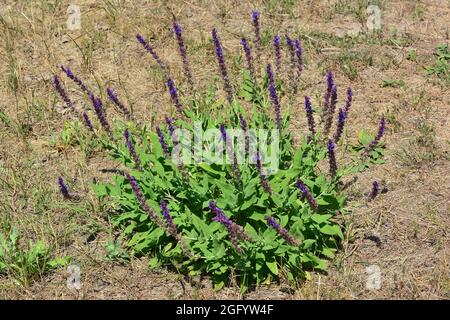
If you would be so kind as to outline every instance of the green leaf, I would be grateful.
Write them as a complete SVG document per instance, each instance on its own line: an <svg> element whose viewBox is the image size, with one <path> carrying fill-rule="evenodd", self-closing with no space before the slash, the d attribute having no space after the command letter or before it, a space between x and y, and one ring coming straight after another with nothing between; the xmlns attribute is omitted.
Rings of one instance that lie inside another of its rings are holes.
<svg viewBox="0 0 450 320"><path fill-rule="evenodd" d="M269 269L274 275L278 276L278 268L277 264L275 260L271 261L266 261L266 265Z"/></svg>
<svg viewBox="0 0 450 320"><path fill-rule="evenodd" d="M320 228L320 232L328 235L337 236L343 240L344 238L340 227L338 226L340 225L326 225Z"/></svg>

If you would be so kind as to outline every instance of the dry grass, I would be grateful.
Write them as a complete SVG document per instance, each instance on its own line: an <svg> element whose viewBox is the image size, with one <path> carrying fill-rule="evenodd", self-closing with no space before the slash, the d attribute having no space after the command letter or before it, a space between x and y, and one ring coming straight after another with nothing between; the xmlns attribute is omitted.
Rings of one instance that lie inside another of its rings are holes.
<svg viewBox="0 0 450 320"><path fill-rule="evenodd" d="M66 288L67 272L61 269L43 276L31 286L18 286L11 277L0 277L0 297L10 299L56 298L205 299L241 298L238 289L232 286L215 293L206 279L188 280L173 271L149 271L145 260L132 259L129 264L121 265L105 260L105 241L117 236L90 188L93 179L109 179L99 169L113 167L97 149L86 147L85 137L61 140L64 124L75 116L64 112L51 86L52 74L60 74L59 65L68 65L92 88L103 94L107 85L113 85L133 108L136 118L151 125L158 119L175 111L161 82L162 76L151 59L133 38L138 31L151 41L170 68L171 73L179 84L184 79L175 41L171 32L172 14L185 29L186 41L197 89L204 89L218 74L213 59L209 31L215 26L219 28L232 74L236 76L240 37L253 33L248 14L254 8L261 8L264 40L286 32L303 39L307 67L303 75L301 91L293 105L300 108L303 94L320 97L325 70L333 69L342 94L347 86L352 86L355 96L345 140L352 142L361 128L375 132L378 118L385 113L389 121L386 143L386 163L363 174L349 191L351 199L347 235L341 254L331 263L329 274L312 274L312 278L294 288L278 285L258 288L247 294L246 298L318 299L450 299L449 262L449 225L450 173L449 156L450 98L448 85L433 76L427 76L424 67L432 64L435 45L449 42L450 2L443 0L411 1L372 1L382 8L383 30L380 35L339 38L336 34L365 22L365 9L370 1L271 1L174 1L168 6L165 1L76 0L82 11L82 31L67 32L66 25L68 1L30 1L3 0L0 6L0 98L0 108L12 121L0 122L0 207L3 222L0 231L8 224L14 225L26 239L42 239L51 246L54 255L70 255L81 268L83 289L76 292ZM72 190L77 190L84 200L71 206L60 198L55 181L62 174ZM381 267L382 285L381 290L367 290L365 267L376 264ZM372 202L367 202L365 195L374 179L385 181L388 191ZM294 114L293 129L304 128L306 123L302 112L290 110ZM402 79L406 85L398 87L380 87L382 80ZM70 89L71 97L81 105L88 102L78 89ZM269 40L262 56L264 60L272 59ZM114 117L119 115L110 104L107 111ZM418 59L406 59L414 49ZM381 239L381 247L373 242L374 237ZM66 80L68 88L76 88Z"/></svg>

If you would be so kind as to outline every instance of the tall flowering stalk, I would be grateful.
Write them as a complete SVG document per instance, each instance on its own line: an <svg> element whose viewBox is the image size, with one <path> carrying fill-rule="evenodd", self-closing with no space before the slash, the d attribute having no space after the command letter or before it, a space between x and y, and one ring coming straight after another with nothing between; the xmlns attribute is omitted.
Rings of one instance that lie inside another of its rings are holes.
<svg viewBox="0 0 450 320"><path fill-rule="evenodd" d="M265 219L268 225L276 230L279 235L290 245L295 246L299 245L299 243L285 228L281 227L279 223L277 222L275 218L269 216L265 216Z"/></svg>
<svg viewBox="0 0 450 320"><path fill-rule="evenodd" d="M164 135L161 130L159 126L156 127L158 137L159 139L160 144L164 154L165 158L169 158L170 156L169 149L167 143L166 143Z"/></svg>
<svg viewBox="0 0 450 320"><path fill-rule="evenodd" d="M335 133L333 139L335 144L337 144L340 139L342 135L345 124L346 119L347 117L347 113L343 110L345 109L339 109L338 120Z"/></svg>
<svg viewBox="0 0 450 320"><path fill-rule="evenodd" d="M75 75L69 67L61 66L61 68L66 75L80 87L80 89L90 96L92 93L83 82L81 79L76 76Z"/></svg>
<svg viewBox="0 0 450 320"><path fill-rule="evenodd" d="M258 151L255 157L256 163L256 167L258 171L263 188L267 193L271 194L272 192L272 190L266 175L262 166L260 153Z"/></svg>
<svg viewBox="0 0 450 320"><path fill-rule="evenodd" d="M268 79L269 81L269 92L273 108L274 108L275 112L277 129L281 131L281 109L279 101L278 96L274 82L274 78L271 66L270 64L267 64L266 70Z"/></svg>
<svg viewBox="0 0 450 320"><path fill-rule="evenodd" d="M176 37L179 49L179 50L183 65L184 73L190 88L192 92L193 89L193 82L191 70L189 64L186 50L184 42L182 35L182 29L180 25L176 22L174 22L173 25L173 31Z"/></svg>
<svg viewBox="0 0 450 320"><path fill-rule="evenodd" d="M87 113L85 112L82 113L82 114L84 122L87 128L93 132L94 132L94 128L92 123Z"/></svg>
<svg viewBox="0 0 450 320"><path fill-rule="evenodd" d="M240 174L238 166L236 154L234 152L232 146L232 142L228 135L226 131L225 124L221 124L220 126L220 130L222 138L225 144L226 149L226 153L232 162L232 168L233 174L237 182L240 182Z"/></svg>
<svg viewBox="0 0 450 320"><path fill-rule="evenodd" d="M64 88L63 87L58 76L54 75L53 80L53 84L58 94L59 94L66 104L68 108L73 108L73 104Z"/></svg>
<svg viewBox="0 0 450 320"><path fill-rule="evenodd" d="M125 116L128 120L132 120L133 118L133 117L130 112L125 106L118 98L116 93L114 92L112 88L107 88L107 94L109 98L120 110Z"/></svg>
<svg viewBox="0 0 450 320"><path fill-rule="evenodd" d="M171 235L176 239L180 238L179 237L176 225L175 225L171 216L166 202L162 199L160 202L160 207L164 218L166 222L167 229L170 235Z"/></svg>
<svg viewBox="0 0 450 320"><path fill-rule="evenodd" d="M279 35L276 35L273 40L274 49L275 57L275 61L276 71L278 75L281 74L281 46L280 48L281 43L281 39Z"/></svg>
<svg viewBox="0 0 450 320"><path fill-rule="evenodd" d="M260 25L260 21L259 19L260 15L260 12L255 10L253 10L251 16L254 28L255 38L255 45L257 53L257 57L258 59L260 58L261 44Z"/></svg>
<svg viewBox="0 0 450 320"><path fill-rule="evenodd" d="M58 182L59 188L61 193L65 199L71 199L72 197L68 190L68 188L66 184L65 183L64 179L62 177L58 177Z"/></svg>
<svg viewBox="0 0 450 320"><path fill-rule="evenodd" d="M328 114L328 110L330 103L331 96L333 87L334 87L334 77L332 72L330 71L328 71L326 75L326 79L327 85L326 91L323 100L323 105L322 120L326 119L326 115Z"/></svg>
<svg viewBox="0 0 450 320"><path fill-rule="evenodd" d="M289 50L290 58L291 69L294 70L295 68L295 58L296 54L295 52L294 41L290 38L288 34L285 35L286 40L286 44L287 44Z"/></svg>
<svg viewBox="0 0 450 320"><path fill-rule="evenodd" d="M223 224L226 228L228 232L229 238L232 244L238 253L242 255L243 251L239 244L239 240L251 241L250 236L246 233L242 227L229 219L217 205L215 201L210 201L209 208L215 216L213 219L217 222Z"/></svg>
<svg viewBox="0 0 450 320"><path fill-rule="evenodd" d="M223 81L224 81L224 90L226 91L227 95L228 102L231 104L233 100L233 91L229 78L224 58L222 46L216 29L215 27L212 31L212 36L216 54L219 66Z"/></svg>
<svg viewBox="0 0 450 320"><path fill-rule="evenodd" d="M244 38L242 38L241 42L240 42L242 46L245 53L247 65L247 67L249 71L252 78L253 82L256 82L255 72L254 67L253 58L251 53L251 49L246 39Z"/></svg>
<svg viewBox="0 0 450 320"><path fill-rule="evenodd" d="M290 77L291 81L291 85L294 92L297 92L298 82L298 69L296 61L296 51L295 40L291 39L288 34L285 35L286 41L286 43L288 47L290 56L290 68L291 72Z"/></svg>
<svg viewBox="0 0 450 320"><path fill-rule="evenodd" d="M128 149L137 169L141 169L141 163L139 158L134 147L134 145L130 136L130 134L128 128L124 130L124 136L126 143Z"/></svg>
<svg viewBox="0 0 450 320"><path fill-rule="evenodd" d="M351 88L349 87L347 90L347 95L346 102L344 107L344 111L346 115L347 117L352 103L353 97L353 92Z"/></svg>
<svg viewBox="0 0 450 320"><path fill-rule="evenodd" d="M377 181L373 181L372 185L372 189L369 195L369 199L372 200L380 193L380 186L378 182Z"/></svg>
<svg viewBox="0 0 450 320"><path fill-rule="evenodd" d="M172 102L176 108L180 115L184 116L184 112L180 102L179 99L177 90L172 79L169 78L167 81L167 86L168 86Z"/></svg>
<svg viewBox="0 0 450 320"><path fill-rule="evenodd" d="M107 120L106 113L103 107L103 105L100 99L101 98L95 98L95 96L91 94L90 97L92 103L96 114L103 129L107 132L110 137L110 138L114 140L113 134L111 130L110 126Z"/></svg>
<svg viewBox="0 0 450 320"><path fill-rule="evenodd" d="M384 116L380 119L380 121L378 131L376 136L372 142L367 146L364 152L364 155L367 156L375 147L379 142L383 136L385 131L386 122Z"/></svg>
<svg viewBox="0 0 450 320"><path fill-rule="evenodd" d="M309 129L311 136L309 137L313 138L316 135L315 124L312 108L310 98L311 97L305 96L305 104L304 102L306 114Z"/></svg>
<svg viewBox="0 0 450 320"><path fill-rule="evenodd" d="M329 165L330 172L330 176L334 178L336 176L337 170L337 165L335 153L335 145L331 139L330 139L327 144L328 153Z"/></svg>
<svg viewBox="0 0 450 320"><path fill-rule="evenodd" d="M144 47L144 49L148 51L160 67L164 73L167 73L166 67L162 60L161 60L159 56L156 52L152 46L150 46L143 36L137 33L136 38L140 44Z"/></svg>
<svg viewBox="0 0 450 320"><path fill-rule="evenodd" d="M295 79L295 85L294 87L296 93L298 86L303 69L303 52L300 41L299 40L295 40L293 44L295 52L296 58L296 71L297 71Z"/></svg>
<svg viewBox="0 0 450 320"><path fill-rule="evenodd" d="M245 149L246 155L249 151L250 143L250 139L248 131L247 123L245 119L242 114L243 113L239 113L239 119L241 128L244 132L245 140Z"/></svg>
<svg viewBox="0 0 450 320"><path fill-rule="evenodd" d="M336 107L337 101L337 86L333 85L330 96L330 101L325 118L324 135L324 136L328 136L329 133L331 128Z"/></svg>
<svg viewBox="0 0 450 320"><path fill-rule="evenodd" d="M178 140L176 136L175 131L176 129L174 125L175 121L173 118L169 117L165 117L165 121L167 125L167 128L172 138L173 142L174 145L178 144Z"/></svg>
<svg viewBox="0 0 450 320"><path fill-rule="evenodd" d="M131 186L132 190L136 197L141 207L149 216L152 221L153 222L161 228L164 229L164 224L163 222L153 210L147 205L145 196L143 194L135 177L127 173L126 172L126 177Z"/></svg>
<svg viewBox="0 0 450 320"><path fill-rule="evenodd" d="M306 186L299 178L296 183L298 188L302 195L307 201L311 208L312 209L315 211L319 210L318 209L318 205L314 197Z"/></svg>

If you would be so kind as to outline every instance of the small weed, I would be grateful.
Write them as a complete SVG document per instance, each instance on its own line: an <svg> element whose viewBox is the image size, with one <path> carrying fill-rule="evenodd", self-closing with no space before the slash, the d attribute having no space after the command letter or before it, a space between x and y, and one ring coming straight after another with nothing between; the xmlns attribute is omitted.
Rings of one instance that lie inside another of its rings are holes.
<svg viewBox="0 0 450 320"><path fill-rule="evenodd" d="M450 84L450 53L449 49L448 44L441 44L436 47L436 52L434 53L435 59L434 64L426 68L429 75L434 75Z"/></svg>
<svg viewBox="0 0 450 320"><path fill-rule="evenodd" d="M381 81L380 86L384 88L385 87L395 87L393 88L403 87L405 84L403 80L382 80L382 83Z"/></svg>

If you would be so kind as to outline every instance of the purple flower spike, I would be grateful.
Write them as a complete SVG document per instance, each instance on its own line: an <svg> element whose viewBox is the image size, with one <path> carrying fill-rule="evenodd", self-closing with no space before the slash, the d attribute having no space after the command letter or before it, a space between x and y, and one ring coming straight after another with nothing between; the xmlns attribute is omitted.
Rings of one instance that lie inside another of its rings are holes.
<svg viewBox="0 0 450 320"><path fill-rule="evenodd" d="M344 111L347 117L352 103L353 95L352 89L349 87L347 90L347 96L346 103L344 107Z"/></svg>
<svg viewBox="0 0 450 320"><path fill-rule="evenodd" d="M333 117L335 112L337 101L337 89L336 85L333 85L331 90L329 107L328 105L325 121L324 134L326 137L329 134L333 120Z"/></svg>
<svg viewBox="0 0 450 320"><path fill-rule="evenodd" d="M183 117L184 114L183 109L179 100L178 93L176 88L172 79L169 78L167 81L167 85L169 89L170 93L171 99L177 110Z"/></svg>
<svg viewBox="0 0 450 320"><path fill-rule="evenodd" d="M313 118L313 113L311 105L310 97L306 96L305 97L305 107L308 124L309 130L311 134L311 138L315 136L316 134L314 116Z"/></svg>
<svg viewBox="0 0 450 320"><path fill-rule="evenodd" d="M241 128L244 132L245 140L245 152L247 153L249 152L250 140L248 133L248 129L246 120L245 119L242 114L243 113L239 113L239 119Z"/></svg>
<svg viewBox="0 0 450 320"><path fill-rule="evenodd" d="M239 244L239 240L244 240L251 241L250 236L246 233L242 227L229 219L217 205L215 201L210 201L209 208L215 216L213 220L222 224L226 227L228 232L229 238L232 244L238 253L242 255L243 251Z"/></svg>
<svg viewBox="0 0 450 320"><path fill-rule="evenodd" d="M132 120L133 117L132 116L129 110L123 105L114 92L112 88L107 88L107 94L109 98L120 110L125 116L128 120Z"/></svg>
<svg viewBox="0 0 450 320"><path fill-rule="evenodd" d="M335 178L337 171L337 166L335 154L335 146L332 140L330 138L327 145L329 162L330 172L331 177Z"/></svg>
<svg viewBox="0 0 450 320"><path fill-rule="evenodd" d="M280 226L280 225L275 219L275 218L269 216L265 216L265 220L266 220L268 225L276 230L277 232L289 245L296 246L299 244L297 240L284 228Z"/></svg>
<svg viewBox="0 0 450 320"><path fill-rule="evenodd" d="M339 109L338 120L335 133L333 139L335 144L337 144L343 132L344 127L347 115L345 111L343 109Z"/></svg>
<svg viewBox="0 0 450 320"><path fill-rule="evenodd" d="M141 167L141 163L139 158L135 150L133 143L131 139L130 134L128 129L125 129L124 134L124 136L126 143L128 149L137 169L140 169Z"/></svg>
<svg viewBox="0 0 450 320"><path fill-rule="evenodd" d="M383 136L385 131L386 122L384 116L380 119L380 121L378 131L376 136L372 142L366 147L364 154L367 156L375 147L379 142Z"/></svg>
<svg viewBox="0 0 450 320"><path fill-rule="evenodd" d="M162 221L152 209L147 205L145 196L143 194L138 184L138 183L134 177L127 173L126 174L127 179L131 186L132 190L136 197L141 207L149 216L151 220L159 226L159 227L164 229L164 225Z"/></svg>
<svg viewBox="0 0 450 320"><path fill-rule="evenodd" d="M269 92L273 108L274 108L275 112L277 129L281 131L281 110L277 92L275 87L273 74L272 69L270 64L267 64L266 70L268 79L269 81Z"/></svg>
<svg viewBox="0 0 450 320"><path fill-rule="evenodd" d="M372 185L372 189L370 194L369 195L369 199L372 200L380 193L380 186L378 182L377 181L373 181Z"/></svg>
<svg viewBox="0 0 450 320"><path fill-rule="evenodd" d="M233 174L235 178L239 183L240 179L240 174L236 155L233 150L232 146L232 142L229 138L226 131L225 124L222 123L220 126L220 130L222 138L223 142L224 140L226 150L226 154L232 162L233 163L232 168Z"/></svg>
<svg viewBox="0 0 450 320"><path fill-rule="evenodd" d="M294 41L290 38L288 34L285 35L286 41L286 43L289 49L290 57L291 68L294 69L295 67L295 54L296 56L294 45Z"/></svg>
<svg viewBox="0 0 450 320"><path fill-rule="evenodd" d="M142 35L138 34L137 33L136 38L141 45L151 54L154 59L158 64L163 71L164 72L166 73L166 67L158 55L155 51L154 48L149 45Z"/></svg>
<svg viewBox="0 0 450 320"><path fill-rule="evenodd" d="M258 171L263 188L267 193L271 194L272 192L272 190L266 175L262 166L260 153L258 152L255 157L256 163L256 167Z"/></svg>
<svg viewBox="0 0 450 320"><path fill-rule="evenodd" d="M74 74L71 69L67 67L61 66L61 68L66 75L79 86L82 91L89 95L92 95L92 93L86 86L81 79L80 79L76 76Z"/></svg>
<svg viewBox="0 0 450 320"><path fill-rule="evenodd" d="M255 36L255 43L257 50L257 58L259 59L261 47L261 43L260 26L260 20L259 22L260 12L255 10L253 10L251 15L254 28Z"/></svg>
<svg viewBox="0 0 450 320"><path fill-rule="evenodd" d="M168 127L168 130L171 136L173 137L175 130L175 125L174 127L175 120L173 118L169 117L165 117L165 120Z"/></svg>
<svg viewBox="0 0 450 320"><path fill-rule="evenodd" d="M54 75L53 79L53 83L56 90L66 104L68 108L73 108L73 104L62 85L59 78L55 75Z"/></svg>
<svg viewBox="0 0 450 320"><path fill-rule="evenodd" d="M159 139L160 144L162 148L165 158L169 158L170 155L167 143L166 144L165 138L159 126L156 127L158 137Z"/></svg>
<svg viewBox="0 0 450 320"><path fill-rule="evenodd" d="M60 177L58 178L58 182L59 188L61 193L65 199L71 199L72 197L69 193L68 188L64 181L62 177Z"/></svg>
<svg viewBox="0 0 450 320"><path fill-rule="evenodd" d="M183 38L182 37L182 29L180 25L176 22L174 22L173 25L173 31L176 37L178 44L179 50L183 65L184 71L185 76L189 84L191 91L193 90L193 85L192 74L190 69L186 50Z"/></svg>
<svg viewBox="0 0 450 320"><path fill-rule="evenodd" d="M174 238L179 239L178 231L177 230L176 225L175 225L168 209L167 206L166 202L162 199L160 202L160 207L162 211L163 216L166 222L167 229L170 235L172 235Z"/></svg>
<svg viewBox="0 0 450 320"><path fill-rule="evenodd" d="M243 49L245 53L247 63L247 67L249 71L253 81L255 82L256 80L254 67L253 60L251 52L251 49L246 39L244 38L242 38L241 42L240 42L243 47Z"/></svg>
<svg viewBox="0 0 450 320"><path fill-rule="evenodd" d="M297 183L297 186L304 198L306 199L310 206L312 210L316 211L318 210L318 206L316 201L315 199L307 187L303 183L300 179L298 179L296 185Z"/></svg>
<svg viewBox="0 0 450 320"><path fill-rule="evenodd" d="M224 81L224 90L226 91L227 95L228 102L231 104L233 100L233 90L229 79L227 70L223 54L223 50L220 41L216 28L215 27L212 31L212 36L215 49L215 51L218 61L219 66L223 81Z"/></svg>
<svg viewBox="0 0 450 320"><path fill-rule="evenodd" d="M297 81L298 81L302 73L303 69L303 52L300 41L299 40L295 40L294 43L294 47L297 60L297 64L296 62L297 68L297 77L298 77Z"/></svg>
<svg viewBox="0 0 450 320"><path fill-rule="evenodd" d="M84 122L87 128L92 131L94 132L94 128L90 119L87 113L85 112L83 112L82 117L83 115Z"/></svg>
<svg viewBox="0 0 450 320"><path fill-rule="evenodd" d="M90 95L90 98L94 107L95 112L103 129L107 132L110 137L110 138L114 139L113 136L112 132L106 117L106 113L104 109L101 101L100 98L95 98L94 95Z"/></svg>
<svg viewBox="0 0 450 320"><path fill-rule="evenodd" d="M330 71L328 71L326 75L327 83L327 88L324 97L323 108L322 119L326 119L326 115L327 116L330 103L331 96L333 85L334 87L334 77L332 72Z"/></svg>
<svg viewBox="0 0 450 320"><path fill-rule="evenodd" d="M277 73L280 74L281 72L281 47L280 49L281 40L279 35L276 35L273 40L274 49L275 53L275 64Z"/></svg>

